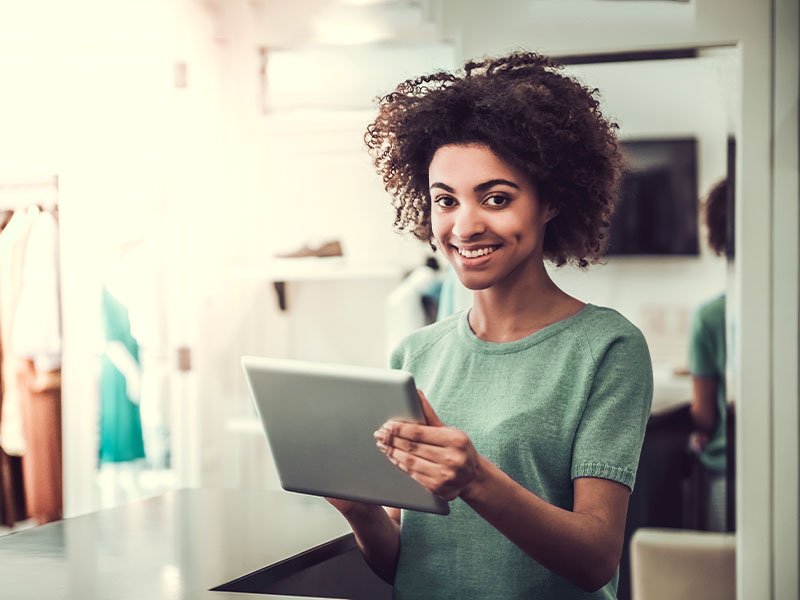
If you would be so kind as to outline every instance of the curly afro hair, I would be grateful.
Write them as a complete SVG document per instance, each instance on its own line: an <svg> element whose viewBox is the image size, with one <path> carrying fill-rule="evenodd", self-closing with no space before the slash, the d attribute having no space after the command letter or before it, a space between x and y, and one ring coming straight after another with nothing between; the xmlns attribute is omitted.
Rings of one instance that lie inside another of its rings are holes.
<svg viewBox="0 0 800 600"><path fill-rule="evenodd" d="M728 183L727 179L723 179L714 185L710 191L703 206L703 212L706 224L708 228L708 243L713 252L718 255L724 254L727 247L727 224L728 218L727 212L728 192Z"/></svg>
<svg viewBox="0 0 800 600"><path fill-rule="evenodd" d="M546 57L532 52L516 52L507 56L465 63L462 75L439 71L400 83L394 91L379 99L379 115L367 128L365 143L396 209L395 227L433 245L430 217L431 203L428 186L428 168L436 149L448 144L482 144L531 178L540 199L559 211L547 225L543 246L544 256L558 267L570 262L582 268L599 260L607 243L606 232L615 203L622 160L616 141L617 124L602 117L595 89L591 90L564 74Z"/></svg>

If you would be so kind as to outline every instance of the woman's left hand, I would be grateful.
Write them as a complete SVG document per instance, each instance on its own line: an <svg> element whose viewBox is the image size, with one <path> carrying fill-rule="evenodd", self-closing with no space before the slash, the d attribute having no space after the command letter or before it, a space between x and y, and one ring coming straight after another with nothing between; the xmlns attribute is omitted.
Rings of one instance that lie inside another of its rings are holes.
<svg viewBox="0 0 800 600"><path fill-rule="evenodd" d="M446 426L435 413L422 392L418 390L427 424L421 424L390 420L374 433L378 448L386 454L390 461L433 493L449 501L461 495L465 489L476 481L480 471L481 459L468 436L461 430Z"/></svg>

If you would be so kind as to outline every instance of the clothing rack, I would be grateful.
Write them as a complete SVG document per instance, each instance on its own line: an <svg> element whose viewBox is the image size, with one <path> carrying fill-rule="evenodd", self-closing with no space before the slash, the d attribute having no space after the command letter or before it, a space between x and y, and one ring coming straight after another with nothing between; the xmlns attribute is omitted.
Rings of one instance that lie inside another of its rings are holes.
<svg viewBox="0 0 800 600"><path fill-rule="evenodd" d="M55 361L56 350L48 351L46 367L39 372L34 362L11 356L15 364L12 370L17 379L16 394L2 398L4 406L10 398L15 408L14 412L4 410L3 418L9 418L11 432L0 455L0 492L2 499L0 521L10 527L29 516L40 524L61 518L63 511L62 489L61 408L60 355ZM33 292L28 289L23 267L16 282L12 276L4 289L4 299L14 297L17 306L13 319L13 328L23 327L25 340L35 340L28 353L36 354L38 347L56 348L54 340L60 345L60 306L57 294L52 294L53 286L59 286L57 256L52 251L57 248L57 238L47 226L33 247L34 236L29 235L38 224L39 210L56 217L58 210L58 177L35 174L31 176L0 176L0 220L5 222L9 211L22 218L19 228L3 229L2 234L9 233L10 244L2 246L15 265L22 258L25 268L31 259L42 279L32 278ZM24 451L26 467L19 456L11 456L5 453ZM27 413L27 425L18 416Z"/></svg>
<svg viewBox="0 0 800 600"><path fill-rule="evenodd" d="M58 176L50 176L40 178L15 181L0 181L0 212L23 210L35 204L45 210L52 210L58 206Z"/></svg>

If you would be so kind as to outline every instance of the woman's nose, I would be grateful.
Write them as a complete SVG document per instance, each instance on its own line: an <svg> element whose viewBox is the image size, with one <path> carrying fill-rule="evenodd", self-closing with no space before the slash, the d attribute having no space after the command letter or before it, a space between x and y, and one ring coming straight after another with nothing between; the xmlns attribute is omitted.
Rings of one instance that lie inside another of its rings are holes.
<svg viewBox="0 0 800 600"><path fill-rule="evenodd" d="M483 217L479 208L467 206L461 206L454 217L452 233L456 238L463 240L467 240L484 232L486 228Z"/></svg>

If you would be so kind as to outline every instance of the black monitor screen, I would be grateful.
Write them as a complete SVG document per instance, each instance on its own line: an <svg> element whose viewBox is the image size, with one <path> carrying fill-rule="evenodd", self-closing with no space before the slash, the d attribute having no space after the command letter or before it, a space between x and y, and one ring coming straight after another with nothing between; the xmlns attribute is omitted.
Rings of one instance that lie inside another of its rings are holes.
<svg viewBox="0 0 800 600"><path fill-rule="evenodd" d="M621 149L625 158L626 168L621 181L619 201L611 222L608 255L698 255L697 143L695 139L673 139L669 140L650 140L621 142Z"/></svg>

